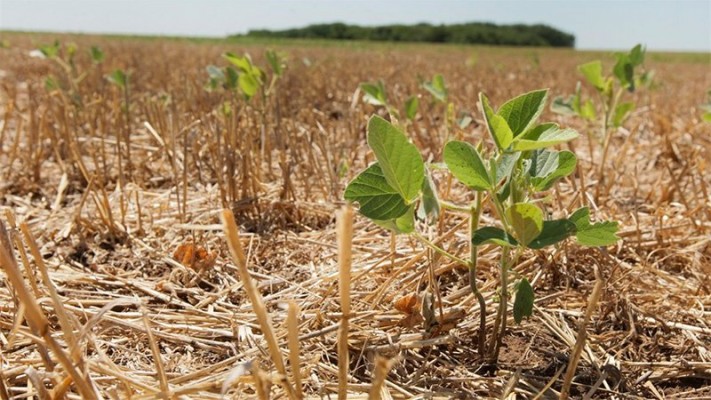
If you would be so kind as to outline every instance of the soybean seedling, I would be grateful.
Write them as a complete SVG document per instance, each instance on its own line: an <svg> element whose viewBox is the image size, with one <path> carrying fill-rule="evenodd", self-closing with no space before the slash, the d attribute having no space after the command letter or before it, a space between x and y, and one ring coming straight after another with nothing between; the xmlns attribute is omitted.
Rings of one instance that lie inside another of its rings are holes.
<svg viewBox="0 0 711 400"><path fill-rule="evenodd" d="M230 64L222 68L214 65L207 66L208 80L204 87L206 91L211 92L216 91L221 88L230 95L230 100L221 103L218 110L223 118L227 120L233 116L233 112L239 113L241 109L238 105L240 97L244 105L253 107L258 113L260 117L259 146L260 146L259 157L272 166L272 135L276 141L276 146L280 151L280 162L284 176L284 188L282 192L282 197L288 192L289 182L287 161L283 141L280 135L276 134L280 128L279 97L274 95L278 89L278 83L283 76L287 68L286 55L272 50L266 50L265 56L270 74L266 68L262 68L254 63L248 54L240 55L228 52L221 56ZM226 139L223 156L226 163L227 191L222 191L224 203L237 201L237 188L232 178L235 174L234 154L238 144L237 135L229 135ZM270 125L267 116L270 104L274 104L275 134L269 133ZM243 192L242 197L247 197L246 188L255 186L249 183L249 174L243 174L242 188ZM245 156L241 159L245 170L249 169L250 159L254 156L251 151L245 151ZM261 171L257 168L257 180L261 180ZM274 101L270 102L273 97Z"/></svg>
<svg viewBox="0 0 711 400"><path fill-rule="evenodd" d="M555 183L575 171L577 158L572 152L551 150L553 146L575 139L579 134L574 130L561 128L553 123L537 123L547 97L547 90L536 90L509 100L495 111L485 94L480 94L480 104L489 134L494 143L490 150L480 142L476 145L465 141L451 140L445 146L443 152L444 163L451 174L471 192L474 199L470 204L455 204L445 199L439 200L420 152L400 128L377 116L371 117L367 130L367 141L377 160L349 183L344 194L346 200L359 203L359 212L377 224L394 232L411 236L436 252L468 268L471 289L479 304L480 310L479 354L486 363L497 363L502 338L506 330L509 298L509 275L524 252L530 249L538 250L553 246L570 237L575 237L578 244L586 246L606 246L617 242L617 222L591 223L589 208L583 207L573 212L569 217L551 220L544 218L545 194ZM438 246L417 231L416 209L420 203L428 214L440 207L469 216L471 249L468 259L464 259ZM486 304L476 282L478 248L484 245L494 245L500 248L499 268L500 286L499 304L491 333L486 340ZM518 277L512 315L516 323L533 313L534 290L526 277ZM499 224L479 227L480 217L485 210L492 210Z"/></svg>
<svg viewBox="0 0 711 400"><path fill-rule="evenodd" d="M599 125L598 135L588 135L589 139L595 139L602 144L602 157L599 163L599 175L600 181L604 180L604 170L607 160L612 130L621 127L625 121L635 109L635 104L631 101L622 101L623 93L634 93L638 88L649 86L652 81L653 73L648 71L641 74L637 73L644 61L646 51L639 43L627 53L616 53L616 62L608 76L603 75L603 66L600 60L592 61L578 66L578 70L583 76L588 84L594 88L598 95L595 101L591 98L583 99L581 87L579 82L574 94L566 98L559 96L554 99L551 106L551 110L561 115L574 115L592 122L596 121ZM591 161L593 158L593 152L591 146L590 153Z"/></svg>
<svg viewBox="0 0 711 400"><path fill-rule="evenodd" d="M384 107L390 116L390 118L396 121L401 121L401 115L405 115L405 121L410 122L415 121L419 106L419 100L417 96L411 96L407 98L404 104L403 114L393 105L389 101L383 81L378 81L373 83L365 82L360 84L360 89L363 93L363 100L364 102L375 106Z"/></svg>

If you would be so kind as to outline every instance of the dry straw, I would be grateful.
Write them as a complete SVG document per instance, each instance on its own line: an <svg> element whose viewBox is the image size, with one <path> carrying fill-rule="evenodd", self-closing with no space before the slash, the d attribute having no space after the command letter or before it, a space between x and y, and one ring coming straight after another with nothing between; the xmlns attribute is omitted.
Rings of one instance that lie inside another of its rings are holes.
<svg viewBox="0 0 711 400"><path fill-rule="evenodd" d="M339 289L342 315L338 335L338 361L339 379L338 394L339 400L347 399L348 389L349 364L350 360L349 353L349 321L351 310L350 288L351 282L352 243L353 229L353 210L349 205L345 205L338 213L337 218L338 257L339 269Z"/></svg>
<svg viewBox="0 0 711 400"><path fill-rule="evenodd" d="M237 266L239 275L244 288L251 302L262 332L268 345L269 353L276 369L280 376L279 380L291 398L297 398L295 391L287 379L287 374L285 364L274 331L272 321L264 304L263 300L250 275L247 265L247 260L240 239L239 230L235 222L234 215L231 210L222 210L222 219L224 231L233 260Z"/></svg>

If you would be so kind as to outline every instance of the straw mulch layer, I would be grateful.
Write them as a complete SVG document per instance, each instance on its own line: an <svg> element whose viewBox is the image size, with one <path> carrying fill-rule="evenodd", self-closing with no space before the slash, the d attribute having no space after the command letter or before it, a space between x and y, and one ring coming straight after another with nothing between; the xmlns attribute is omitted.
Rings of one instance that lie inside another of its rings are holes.
<svg viewBox="0 0 711 400"><path fill-rule="evenodd" d="M495 103L536 88L549 87L553 96L573 92L577 79L575 66L599 55L566 51L492 49L420 46L318 47L305 44L279 48L288 55L288 69L268 101L242 99L223 90L205 91L207 64L225 65L221 52L251 53L257 65L266 65L259 46L61 36L62 43L77 42L76 71L27 55L31 49L55 37L6 34L11 47L0 49L0 205L2 212L0 291L0 398L258 398L336 397L339 390L350 398L557 398L598 271L602 283L600 301L585 329L588 335L572 385L573 398L711 398L711 124L701 122L699 108L710 85L708 56L649 55L646 67L656 71L657 86L631 96L639 107L622 128L614 131L605 172L599 175L600 145L593 139L597 126L547 113L543 116L584 133L572 145L579 157L579 172L555 186L548 207L558 217L584 203L592 205L594 218L620 221L622 241L606 249L583 249L570 242L556 249L526 253L515 272L532 280L536 296L534 315L517 326L511 320L497 368L483 366L477 351L479 309L469 289L466 269L431 253L414 239L392 236L356 214L337 234L336 213L341 207L344 184L373 159L364 142L367 117L383 111L360 102L359 82L384 80L393 104L402 104L410 94L421 93L419 117L408 133L430 160L438 161L445 136L444 109L419 88L419 79L443 73L457 111L471 112L475 123L454 133L473 142L487 139L476 104L477 93L483 89ZM448 213L439 225L420 225L426 236L451 252L466 258L469 250L466 220ZM485 247L480 250L479 286L489 304L489 327L497 299L497 250ZM102 77L119 67L130 72L128 106L125 93ZM350 274L339 272L339 245L352 251ZM92 66L86 51L97 44L107 53L103 65ZM467 191L453 182L450 196L461 203L471 200ZM51 74L65 89L48 92L44 80ZM447 175L435 175L441 191L447 190ZM346 309L349 330L338 333ZM351 292L342 292L339 282L349 278ZM225 231L234 220L239 228Z"/></svg>

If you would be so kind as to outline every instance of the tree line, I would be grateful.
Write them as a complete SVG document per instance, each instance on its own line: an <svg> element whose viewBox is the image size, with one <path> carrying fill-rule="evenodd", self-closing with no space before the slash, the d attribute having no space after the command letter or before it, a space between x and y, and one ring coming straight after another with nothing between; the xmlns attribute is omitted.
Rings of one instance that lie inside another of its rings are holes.
<svg viewBox="0 0 711 400"><path fill-rule="evenodd" d="M423 23L412 25L389 25L369 27L339 23L309 25L308 27L282 30L251 30L245 35L234 35L230 37L290 38L380 41L450 43L496 45L551 47L574 47L575 41L574 35L564 32L543 24L529 25L522 24L504 25L498 25L491 23L468 23L448 25L434 25Z"/></svg>

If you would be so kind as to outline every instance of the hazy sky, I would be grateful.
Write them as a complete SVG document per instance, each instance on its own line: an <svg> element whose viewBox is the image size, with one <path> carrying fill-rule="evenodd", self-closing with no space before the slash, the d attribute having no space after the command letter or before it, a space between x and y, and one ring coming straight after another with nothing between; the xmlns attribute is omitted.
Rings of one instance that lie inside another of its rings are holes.
<svg viewBox="0 0 711 400"><path fill-rule="evenodd" d="M495 1L465 0L386 0L382 1L364 0L253 0L249 1L187 0L53 0L0 0L0 29L110 33L129 33L204 36L222 36L258 28L280 29L325 22L341 22L371 25L390 23L448 23L478 21L501 23L544 23L576 35L576 47L583 49L625 49L639 42L646 44L650 50L690 50L711 52L711 0L501 0Z"/></svg>

